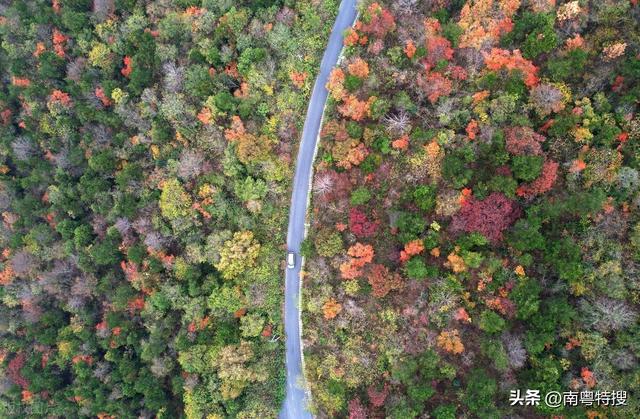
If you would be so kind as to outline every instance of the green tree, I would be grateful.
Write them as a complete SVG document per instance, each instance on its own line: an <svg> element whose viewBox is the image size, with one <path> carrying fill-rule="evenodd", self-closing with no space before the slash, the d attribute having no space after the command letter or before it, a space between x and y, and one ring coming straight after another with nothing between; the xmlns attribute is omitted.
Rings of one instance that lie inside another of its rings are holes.
<svg viewBox="0 0 640 419"><path fill-rule="evenodd" d="M476 368L469 374L465 391L464 402L472 413L480 417L498 417L497 411L495 407L494 398L497 388L496 382L482 369Z"/></svg>
<svg viewBox="0 0 640 419"><path fill-rule="evenodd" d="M481 313L480 317L479 328L488 333L493 334L497 333L501 331L505 328L506 324L505 320L500 316L496 313L490 310L485 310Z"/></svg>

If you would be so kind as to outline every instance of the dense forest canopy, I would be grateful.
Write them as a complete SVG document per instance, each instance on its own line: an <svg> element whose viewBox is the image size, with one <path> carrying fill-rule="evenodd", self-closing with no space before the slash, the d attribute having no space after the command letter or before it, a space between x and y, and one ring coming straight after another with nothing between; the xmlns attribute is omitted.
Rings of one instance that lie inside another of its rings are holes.
<svg viewBox="0 0 640 419"><path fill-rule="evenodd" d="M0 0L0 214L0 417L201 418L276 418L285 391L282 301L282 261L293 161L310 91L337 7L338 1L124 0Z"/></svg>
<svg viewBox="0 0 640 419"><path fill-rule="evenodd" d="M313 184L312 232L303 249L307 257L303 304L306 372L317 417L386 418L619 418L639 417L640 293L640 11L637 1L471 0L363 1L358 22L345 34L345 59L332 73L327 87L330 92ZM573 391L583 399L574 408L544 404L546 393ZM541 402L535 407L510 402L510 391L540 390Z"/></svg>

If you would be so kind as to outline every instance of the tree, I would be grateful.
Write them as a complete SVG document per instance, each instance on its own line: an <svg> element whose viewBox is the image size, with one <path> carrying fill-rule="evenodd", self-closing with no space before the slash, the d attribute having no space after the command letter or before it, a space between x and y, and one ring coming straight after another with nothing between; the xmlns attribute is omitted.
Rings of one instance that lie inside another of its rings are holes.
<svg viewBox="0 0 640 419"><path fill-rule="evenodd" d="M328 320L335 318L342 310L342 305L338 303L335 299L331 298L324 303L322 308L323 312L324 318Z"/></svg>
<svg viewBox="0 0 640 419"><path fill-rule="evenodd" d="M433 67L437 64L443 60L448 61L453 58L453 50L450 41L443 37L438 35L428 36L426 41L427 55L426 60L430 67Z"/></svg>
<svg viewBox="0 0 640 419"><path fill-rule="evenodd" d="M525 11L515 23L513 29L505 38L505 43L517 43L522 45L522 50L525 57L529 59L534 59L543 53L547 53L553 50L558 44L558 39L554 27L554 17L552 13L533 13L529 11Z"/></svg>
<svg viewBox="0 0 640 419"><path fill-rule="evenodd" d="M511 31L513 27L512 19L521 4L517 1L503 0L480 0L472 2L465 2L460 12L460 17L458 23L459 27L463 30L460 40L459 47L464 48L472 47L478 49L487 46L493 45L499 40L502 35Z"/></svg>
<svg viewBox="0 0 640 419"><path fill-rule="evenodd" d="M344 99L342 104L338 108L339 112L344 116L350 118L355 121L360 121L369 116L370 116L370 108L372 104L376 101L376 97L373 96L368 98L366 101L360 100L354 95L347 95Z"/></svg>
<svg viewBox="0 0 640 419"><path fill-rule="evenodd" d="M247 338L256 337L262 333L265 321L264 317L259 313L251 313L244 316L240 319L242 336Z"/></svg>
<svg viewBox="0 0 640 419"><path fill-rule="evenodd" d="M369 73L369 67L366 61L359 57L357 57L347 66L349 74L359 78L363 79L367 77Z"/></svg>
<svg viewBox="0 0 640 419"><path fill-rule="evenodd" d="M369 151L365 145L357 140L353 139L347 139L349 140L335 142L331 151L333 156L337 161L336 166L349 170L354 166L359 166L365 159L369 153Z"/></svg>
<svg viewBox="0 0 640 419"><path fill-rule="evenodd" d="M494 396L497 390L496 381L489 377L483 369L476 368L470 373L465 390L465 403L470 411L482 417L490 417L495 415L495 411Z"/></svg>
<svg viewBox="0 0 640 419"><path fill-rule="evenodd" d="M368 412L366 408L362 404L359 398L355 398L350 400L348 404L349 419L366 419L368 416Z"/></svg>
<svg viewBox="0 0 640 419"><path fill-rule="evenodd" d="M402 285L402 279L399 274L390 272L384 265L374 264L370 266L367 276L367 280L372 287L372 293L375 297L380 298L384 297L392 290L399 289Z"/></svg>
<svg viewBox="0 0 640 419"><path fill-rule="evenodd" d="M460 338L458 329L454 329L449 331L443 330L437 338L437 345L442 349L448 352L455 354L459 354L463 352L465 348Z"/></svg>
<svg viewBox="0 0 640 419"><path fill-rule="evenodd" d="M507 228L519 217L521 212L516 203L506 198L503 194L494 192L481 201L475 199L473 196L464 201L459 211L453 217L450 227L454 232L460 231L481 233L488 239L493 242L497 242L501 241L503 237L502 232Z"/></svg>
<svg viewBox="0 0 640 419"><path fill-rule="evenodd" d="M236 143L237 147L236 149L239 160L245 164L260 161L267 157L271 149L270 142L266 136L257 137L247 131L242 120L237 115L233 115L231 123L231 127L225 130L225 138L230 142Z"/></svg>
<svg viewBox="0 0 640 419"><path fill-rule="evenodd" d="M537 76L538 69L533 63L522 56L518 49L511 51L497 48L493 48L489 53L483 53L486 67L492 71L497 71L503 69L510 71L517 70L521 71L523 75L523 80L526 86L531 88L538 84L539 80Z"/></svg>
<svg viewBox="0 0 640 419"><path fill-rule="evenodd" d="M433 411L435 419L456 419L456 407L453 405L440 405Z"/></svg>
<svg viewBox="0 0 640 419"><path fill-rule="evenodd" d="M389 387L388 383L384 383L382 389L378 390L374 384L373 384L367 389L367 393L372 406L376 407L380 407L384 405L386 399L389 394Z"/></svg>
<svg viewBox="0 0 640 419"><path fill-rule="evenodd" d="M364 245L360 243L356 243L355 245L351 246L348 250L347 254L357 261L357 265L363 266L367 263L369 263L373 260L374 252L372 245Z"/></svg>
<svg viewBox="0 0 640 419"><path fill-rule="evenodd" d="M357 237L369 237L375 234L377 229L378 223L374 221L370 221L367 217L363 210L357 207L352 207L349 212L349 227L351 232Z"/></svg>
<svg viewBox="0 0 640 419"><path fill-rule="evenodd" d="M409 242L405 244L404 250L401 251L400 256L400 261L405 261L409 260L413 256L419 254L424 251L424 245L422 240L414 240Z"/></svg>
<svg viewBox="0 0 640 419"><path fill-rule="evenodd" d="M133 70L132 64L133 62L132 58L126 55L123 59L123 67L121 70L121 74L124 76L128 78L130 77Z"/></svg>
<svg viewBox="0 0 640 419"><path fill-rule="evenodd" d="M516 316L518 319L525 320L529 318L538 311L540 302L539 295L541 291L541 288L538 282L530 278L524 277L514 287L511 292L509 297L517 306Z"/></svg>
<svg viewBox="0 0 640 419"><path fill-rule="evenodd" d="M405 273L409 278L414 279L421 280L427 278L432 272L427 266L422 258L418 257L413 257L405 264L404 269Z"/></svg>
<svg viewBox="0 0 640 419"><path fill-rule="evenodd" d="M160 197L160 207L163 216L170 220L188 216L191 208L191 197L184 189L177 179L170 179L163 182L161 186L162 191Z"/></svg>
<svg viewBox="0 0 640 419"><path fill-rule="evenodd" d="M229 345L222 348L219 353L217 358L214 362L218 369L218 376L222 382L221 393L224 400L234 399L238 397L249 384L253 382L265 382L267 378L267 374L254 366L246 365L255 357L252 345L246 341L241 341L239 345Z"/></svg>
<svg viewBox="0 0 640 419"><path fill-rule="evenodd" d="M374 252L372 245L364 245L360 243L357 243L348 249L347 254L351 257L349 261L342 264L340 266L341 275L343 279L354 279L362 274L362 268L373 260Z"/></svg>
<svg viewBox="0 0 640 419"><path fill-rule="evenodd" d="M424 92L427 96L428 100L433 104L438 101L439 98L443 96L448 96L452 90L452 81L439 72L434 71L426 74L426 76L418 75L417 84Z"/></svg>
<svg viewBox="0 0 640 419"><path fill-rule="evenodd" d="M385 35L395 30L396 26L394 17L389 10L385 9L378 3L374 2L368 6L367 10L362 18L361 31L369 35L371 35L377 38L384 38Z"/></svg>
<svg viewBox="0 0 640 419"><path fill-rule="evenodd" d="M404 49L405 55L406 53L407 58L412 59L414 56L417 50L416 46L412 40L408 40L405 45Z"/></svg>
<svg viewBox="0 0 640 419"><path fill-rule="evenodd" d="M350 200L351 204L356 206L365 204L371 199L372 195L368 188L361 187L354 190L351 194Z"/></svg>
<svg viewBox="0 0 640 419"><path fill-rule="evenodd" d="M488 333L493 334L497 333L501 331L505 328L506 324L505 320L496 313L490 310L485 310L481 313L480 317L479 328Z"/></svg>
<svg viewBox="0 0 640 419"><path fill-rule="evenodd" d="M346 93L344 88L345 76L344 71L339 68L334 68L330 74L327 82L326 87L329 92L334 99L340 101L345 97Z"/></svg>
<svg viewBox="0 0 640 419"><path fill-rule="evenodd" d="M413 191L412 197L414 202L419 208L425 212L430 212L435 208L436 202L436 198L437 190L435 186L423 185L418 185Z"/></svg>
<svg viewBox="0 0 640 419"><path fill-rule="evenodd" d="M545 141L545 137L535 132L530 127L510 127L505 129L506 145L506 150L513 155L543 155L541 143Z"/></svg>
<svg viewBox="0 0 640 419"><path fill-rule="evenodd" d="M343 249L343 242L340 234L336 231L328 229L322 229L316 234L314 238L314 242L316 250L320 256L327 257L332 257L340 253Z"/></svg>
<svg viewBox="0 0 640 419"><path fill-rule="evenodd" d="M557 173L559 165L558 163L550 160L545 160L540 171L541 175L531 183L520 185L516 192L518 196L528 197L542 194L550 190L553 186L557 178Z"/></svg>
<svg viewBox="0 0 640 419"><path fill-rule="evenodd" d="M233 238L225 242L220 250L220 260L213 265L222 273L223 278L228 279L236 279L241 273L246 272L248 268L255 266L256 259L260 251L260 244L254 238L252 231L242 231L234 233Z"/></svg>
<svg viewBox="0 0 640 419"><path fill-rule="evenodd" d="M525 181L531 181L537 178L541 173L544 161L542 156L518 155L512 158L511 168L516 178Z"/></svg>

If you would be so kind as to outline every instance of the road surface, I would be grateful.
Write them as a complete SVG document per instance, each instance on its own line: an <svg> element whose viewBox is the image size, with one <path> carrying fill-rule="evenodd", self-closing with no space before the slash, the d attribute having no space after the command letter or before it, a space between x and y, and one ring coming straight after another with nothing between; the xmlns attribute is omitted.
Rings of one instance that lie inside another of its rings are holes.
<svg viewBox="0 0 640 419"><path fill-rule="evenodd" d="M296 253L296 263L294 268L286 270L285 293L286 366L287 372L286 397L280 415L280 419L300 419L313 418L306 408L306 386L303 381L301 338L301 325L299 305L301 285L300 280L301 259L299 255L301 243L305 235L305 222L313 161L324 108L328 93L325 88L330 72L337 62L343 46L343 32L353 24L356 16L356 0L342 0L321 64L310 100L297 159L293 188L287 239L288 250Z"/></svg>

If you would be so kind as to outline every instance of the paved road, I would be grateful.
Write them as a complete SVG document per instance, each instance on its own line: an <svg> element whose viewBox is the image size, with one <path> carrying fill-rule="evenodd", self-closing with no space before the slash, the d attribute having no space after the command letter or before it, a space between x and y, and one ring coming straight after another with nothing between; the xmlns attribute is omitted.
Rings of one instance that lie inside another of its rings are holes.
<svg viewBox="0 0 640 419"><path fill-rule="evenodd" d="M342 0L339 11L326 48L310 100L298 155L294 180L287 240L288 249L297 254L295 268L286 270L285 295L285 317L287 381L286 398L280 415L280 419L303 419L313 417L306 409L306 388L302 379L301 326L299 306L300 288L300 246L305 234L305 222L311 173L322 116L328 93L325 87L330 72L337 62L343 43L343 32L353 24L357 13L355 7L357 0Z"/></svg>

